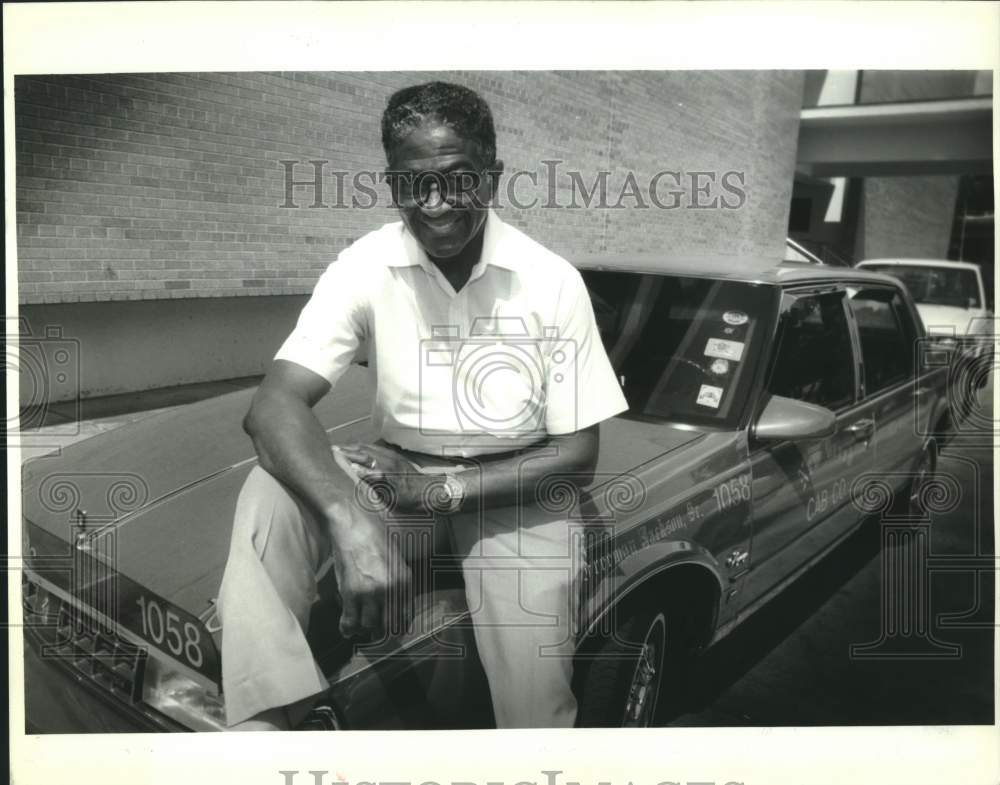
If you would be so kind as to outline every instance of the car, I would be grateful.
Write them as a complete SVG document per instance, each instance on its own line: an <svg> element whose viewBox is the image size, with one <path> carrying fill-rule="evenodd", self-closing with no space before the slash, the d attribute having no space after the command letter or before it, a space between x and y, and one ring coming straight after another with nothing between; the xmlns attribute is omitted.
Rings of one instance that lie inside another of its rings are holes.
<svg viewBox="0 0 1000 785"><path fill-rule="evenodd" d="M920 259L873 259L860 262L858 268L891 275L901 280L910 292L931 339L955 353L950 384L961 420L967 418L977 405L977 395L993 377L996 335L995 324L979 266L968 262Z"/></svg>
<svg viewBox="0 0 1000 785"><path fill-rule="evenodd" d="M630 408L602 425L598 464L582 492L574 533L584 544L574 676L579 726L643 726L671 717L695 658L734 630L873 515L872 497L916 515L947 427L946 358L920 349L927 337L912 298L898 279L858 269L740 257L678 259L638 256L575 258L590 293L599 331ZM240 424L254 390L244 390L147 417L25 464L22 470L26 715L29 732L198 731L225 727L219 653L223 629L215 610L237 493L257 458ZM313 654L332 686L322 702L328 728L353 729L492 727L488 687L475 648L460 571L433 521L417 521L400 528L414 543L413 624L362 646L338 636L335 576L326 575L308 628ZM354 365L315 410L332 443L371 440L372 370ZM555 477L546 503L563 499Z"/></svg>
<svg viewBox="0 0 1000 785"><path fill-rule="evenodd" d="M980 267L973 263L943 260L904 259L872 259L859 262L856 267L890 275L903 281L910 292L927 329L932 336L959 339L967 336L986 335L992 340L992 314L989 307Z"/></svg>

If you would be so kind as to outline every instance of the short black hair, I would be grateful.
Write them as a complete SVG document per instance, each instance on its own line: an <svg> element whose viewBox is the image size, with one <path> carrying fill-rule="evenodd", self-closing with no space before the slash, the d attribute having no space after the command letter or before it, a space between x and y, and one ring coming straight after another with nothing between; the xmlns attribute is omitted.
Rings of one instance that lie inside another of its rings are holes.
<svg viewBox="0 0 1000 785"><path fill-rule="evenodd" d="M433 118L451 127L463 137L477 144L487 166L493 165L496 158L496 138L491 110L485 100L472 89L456 84L439 81L433 81L398 90L391 95L382 116L381 127L382 143L387 159L391 161L392 151L408 134L426 120Z"/></svg>

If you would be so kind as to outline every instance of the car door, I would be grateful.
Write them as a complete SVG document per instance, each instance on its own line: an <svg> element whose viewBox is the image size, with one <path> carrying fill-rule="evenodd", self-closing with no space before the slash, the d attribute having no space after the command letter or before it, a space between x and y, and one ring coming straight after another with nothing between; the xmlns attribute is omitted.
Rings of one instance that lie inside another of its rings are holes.
<svg viewBox="0 0 1000 785"><path fill-rule="evenodd" d="M776 337L758 412L774 394L829 408L836 416L835 434L824 438L765 442L750 437L752 492L754 501L751 567L743 597L747 603L773 588L836 539L857 517L850 499L852 480L870 469L876 425L870 404L859 402L858 354L851 331L844 286L827 286L785 292Z"/></svg>
<svg viewBox="0 0 1000 785"><path fill-rule="evenodd" d="M919 428L915 416L916 397L927 392L914 385L915 345L918 335L915 318L899 290L894 286L865 284L848 286L847 300L855 327L862 356L861 395L877 425L873 446L873 469L880 479L888 480L895 490L901 489L923 445L923 428Z"/></svg>

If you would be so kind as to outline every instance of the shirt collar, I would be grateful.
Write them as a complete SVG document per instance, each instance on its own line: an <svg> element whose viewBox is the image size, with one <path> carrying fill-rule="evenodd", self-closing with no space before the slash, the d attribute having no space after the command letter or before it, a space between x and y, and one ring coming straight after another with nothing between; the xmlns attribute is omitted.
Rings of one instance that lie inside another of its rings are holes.
<svg viewBox="0 0 1000 785"><path fill-rule="evenodd" d="M477 277L490 265L516 271L516 259L508 252L504 253L503 238L507 226L496 214L492 208L487 211L482 250L480 259L473 268L471 280ZM405 223L400 221L399 225L405 253L388 258L386 262L389 266L396 267L420 266L432 274L436 268L426 254L406 227Z"/></svg>

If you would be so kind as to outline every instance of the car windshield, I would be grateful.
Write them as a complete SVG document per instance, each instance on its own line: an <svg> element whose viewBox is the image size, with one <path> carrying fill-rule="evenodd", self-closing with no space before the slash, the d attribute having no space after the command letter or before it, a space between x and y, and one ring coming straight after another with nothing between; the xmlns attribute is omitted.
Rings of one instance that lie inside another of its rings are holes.
<svg viewBox="0 0 1000 785"><path fill-rule="evenodd" d="M603 271L583 271L583 277L589 290L602 340L630 407L628 417L723 427L737 426L777 302L776 290L769 286L682 276Z"/></svg>
<svg viewBox="0 0 1000 785"><path fill-rule="evenodd" d="M961 308L981 308L978 279L974 270L958 268L910 265L865 265L864 269L891 275L904 283L917 304L950 306Z"/></svg>

